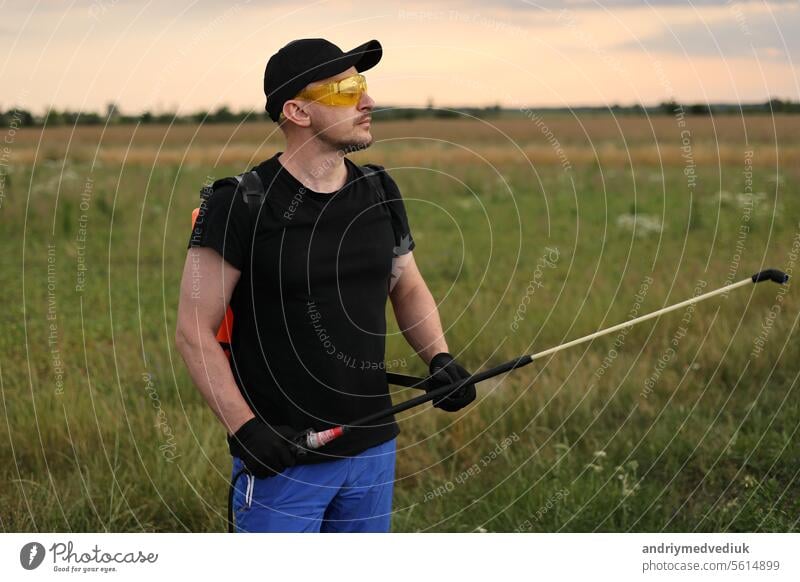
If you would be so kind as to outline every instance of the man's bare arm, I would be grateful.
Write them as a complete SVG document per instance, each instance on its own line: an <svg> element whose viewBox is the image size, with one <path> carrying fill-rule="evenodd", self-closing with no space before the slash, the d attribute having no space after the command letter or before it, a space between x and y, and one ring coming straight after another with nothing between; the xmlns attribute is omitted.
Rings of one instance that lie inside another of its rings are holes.
<svg viewBox="0 0 800 582"><path fill-rule="evenodd" d="M389 294L398 324L408 342L427 365L437 353L449 351L444 337L437 306L414 260L413 251L406 254L394 259Z"/></svg>
<svg viewBox="0 0 800 582"><path fill-rule="evenodd" d="M177 347L183 358L195 384L214 413L231 435L254 415L236 385L227 357L216 339L216 333L222 321L234 288L241 272L228 263L213 249L201 247L191 247L188 251L182 277L175 339Z"/></svg>

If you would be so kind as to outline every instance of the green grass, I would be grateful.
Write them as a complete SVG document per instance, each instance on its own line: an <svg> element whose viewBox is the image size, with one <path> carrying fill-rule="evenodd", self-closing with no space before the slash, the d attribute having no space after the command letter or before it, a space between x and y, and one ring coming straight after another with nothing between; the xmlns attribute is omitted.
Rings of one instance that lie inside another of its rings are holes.
<svg viewBox="0 0 800 582"><path fill-rule="evenodd" d="M454 416L425 407L402 416L393 531L798 531L800 512L798 296L792 283L757 358L751 354L779 288L765 283L698 305L686 324L681 311L631 329L618 346L611 335L479 386L479 402ZM62 175L62 161L11 166L1 213L6 249L0 260L3 332L0 336L0 412L7 437L0 439L0 528L5 531L223 531L229 463L223 431L196 391L173 344L177 292L189 231L189 216L207 173L220 176L242 171L239 166L103 165L68 158ZM741 253L735 248L744 210L735 199L718 193L743 191L742 165L698 168L698 187L689 195L681 166L576 165L568 175L556 164L537 166L501 162L496 169L469 163L437 168L449 175L409 168L396 142L384 161L403 190L417 247L414 255L437 301L451 351L471 370L491 366L525 353L535 352L626 319L646 276L653 279L639 305L639 315L690 297L701 279L709 290L750 275L762 265L788 269L800 213L797 166L754 169L754 191L766 193L755 204ZM421 375L425 368L400 335L387 305L390 327L387 360L404 358L409 365L396 371ZM76 291L81 200L88 178L92 180L86 215L86 285ZM558 261L543 269L518 330L510 327L546 247L558 249ZM616 221L626 214L653 216L663 223L663 231L635 235ZM682 326L686 331L646 397L641 391ZM57 353L63 363L63 391L57 388L49 335L54 322ZM55 320L48 319L48 282L55 302ZM617 356L598 374L612 348ZM359 160L382 152L379 143Z"/></svg>

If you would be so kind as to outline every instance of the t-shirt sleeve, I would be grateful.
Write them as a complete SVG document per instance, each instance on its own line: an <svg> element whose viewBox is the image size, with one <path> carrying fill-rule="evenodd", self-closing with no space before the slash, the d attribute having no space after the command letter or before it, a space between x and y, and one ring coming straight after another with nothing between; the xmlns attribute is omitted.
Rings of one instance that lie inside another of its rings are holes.
<svg viewBox="0 0 800 582"><path fill-rule="evenodd" d="M232 185L225 184L216 188L202 199L197 218L190 236L188 247L206 247L214 249L231 265L241 271L245 265L249 244L250 219L247 204Z"/></svg>
<svg viewBox="0 0 800 582"><path fill-rule="evenodd" d="M412 235L410 226L403 199L398 186L386 170L381 173L384 178L384 188L388 204L390 204L393 216L399 223L400 229L399 233L395 232L395 255L400 256L414 250L416 245Z"/></svg>

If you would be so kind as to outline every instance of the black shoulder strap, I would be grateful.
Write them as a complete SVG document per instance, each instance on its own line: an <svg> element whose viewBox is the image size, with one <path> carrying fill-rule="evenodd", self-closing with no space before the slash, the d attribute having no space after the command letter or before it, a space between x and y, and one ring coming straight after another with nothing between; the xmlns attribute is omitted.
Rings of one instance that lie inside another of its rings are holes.
<svg viewBox="0 0 800 582"><path fill-rule="evenodd" d="M249 239L252 246L258 214L266 195L265 189L261 178L255 169L235 176L218 179L211 184L206 184L201 190L201 200L205 200L212 195L215 190L225 185L231 185L234 189L234 195L239 192L248 206L250 219L250 226Z"/></svg>
<svg viewBox="0 0 800 582"><path fill-rule="evenodd" d="M235 177L238 183L238 189L250 209L251 222L254 221L266 195L263 183L259 175L254 169L250 171L239 175Z"/></svg>
<svg viewBox="0 0 800 582"><path fill-rule="evenodd" d="M362 172L370 184L373 190L377 195L380 201L383 202L386 200L385 192L383 186L383 181L380 174L383 170L382 167L370 164L360 166Z"/></svg>
<svg viewBox="0 0 800 582"><path fill-rule="evenodd" d="M242 195L243 199L248 205L251 217L254 220L266 195L265 189L262 181L255 169L232 177L227 177L219 179L210 184L203 186L200 193L203 200L207 199L216 189L225 185L230 185Z"/></svg>
<svg viewBox="0 0 800 582"><path fill-rule="evenodd" d="M381 166L372 164L367 164L359 167L362 173L370 184L372 189L376 194L381 203L387 202L382 175L386 170ZM396 244L400 244L404 233L402 223L397 211L395 204L390 203L386 204L390 212L392 225L394 233Z"/></svg>
<svg viewBox="0 0 800 582"><path fill-rule="evenodd" d="M213 183L204 185L200 191L201 199L206 199L217 189L225 185L230 185L242 195L243 199L248 205L252 214L257 211L266 195L262 180L256 171L253 170L233 177L227 177L216 180Z"/></svg>

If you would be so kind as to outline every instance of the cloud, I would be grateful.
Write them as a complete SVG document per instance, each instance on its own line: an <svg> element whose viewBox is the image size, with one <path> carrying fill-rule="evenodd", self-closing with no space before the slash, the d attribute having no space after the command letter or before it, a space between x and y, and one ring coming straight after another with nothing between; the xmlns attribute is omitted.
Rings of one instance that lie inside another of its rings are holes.
<svg viewBox="0 0 800 582"><path fill-rule="evenodd" d="M771 14L762 13L756 14L732 13L729 20L706 23L698 22L677 24L652 36L618 44L614 49L619 50L640 52L644 49L651 52L693 56L714 57L756 57L783 61L800 58L800 11L783 11L774 22Z"/></svg>

